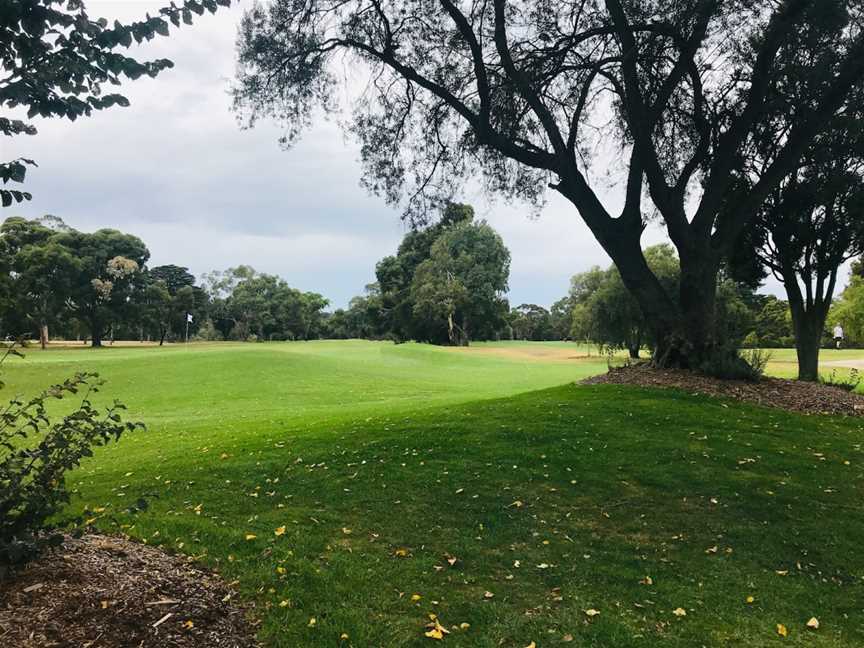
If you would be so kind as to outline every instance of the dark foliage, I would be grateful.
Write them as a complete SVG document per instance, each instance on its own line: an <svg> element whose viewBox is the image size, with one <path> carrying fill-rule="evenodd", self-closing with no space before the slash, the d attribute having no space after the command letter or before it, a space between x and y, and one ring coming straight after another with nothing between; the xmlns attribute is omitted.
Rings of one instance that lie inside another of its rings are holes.
<svg viewBox="0 0 864 648"><path fill-rule="evenodd" d="M102 412L89 400L102 384L97 374L79 373L71 378L50 387L40 394L27 400L14 398L0 412L0 578L13 566L33 558L42 547L60 544L62 537L49 521L71 499L65 480L66 473L80 465L81 461L93 454L93 448L118 440L122 434L144 427L141 423L124 422L120 416L124 406L118 401ZM81 399L72 412L61 417L52 417L48 406L53 401L67 399L77 395ZM21 355L10 346L0 363L11 355Z"/></svg>
<svg viewBox="0 0 864 648"><path fill-rule="evenodd" d="M230 6L232 0L184 0L180 6L174 4L158 10L157 15L125 25L116 21L110 25L104 18L94 19L88 15L85 0L4 0L0 5L0 67L4 71L0 81L0 106L7 110L19 108L26 112L26 119L0 118L0 136L33 135L37 133L34 118L60 117L72 120L89 116L96 110L129 105L128 99L117 92L105 92L103 86L118 86L123 78L134 79L144 76L154 77L173 64L166 59L142 62L118 52L141 42L169 34L169 25L191 24L195 14L212 13L220 6ZM0 163L0 179L4 183L24 183L28 166L35 166L36 162L26 157ZM4 207L32 198L28 191L0 189L0 202Z"/></svg>

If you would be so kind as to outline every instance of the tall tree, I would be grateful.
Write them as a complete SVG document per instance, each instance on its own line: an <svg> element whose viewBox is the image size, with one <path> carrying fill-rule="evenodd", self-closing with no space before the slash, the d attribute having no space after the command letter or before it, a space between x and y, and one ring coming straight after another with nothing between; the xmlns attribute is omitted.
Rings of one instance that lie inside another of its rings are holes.
<svg viewBox="0 0 864 648"><path fill-rule="evenodd" d="M570 201L619 269L623 282L638 302L658 342L657 362L692 366L715 354L714 310L718 269L764 200L864 77L864 35L861 30L863 0L794 0L766 1L672 0L667 2L566 0L562 2L495 0L483 3L448 0L430 2L362 0L273 0L248 10L241 26L235 106L251 119L275 115L288 123L287 142L294 142L317 108L334 108L335 60L343 53L357 60L373 80L357 103L351 131L360 138L367 186L421 215L479 171L489 189L535 201L548 185ZM773 86L797 82L809 84L814 101L796 107L791 127L774 162L751 187L736 186L733 171L751 140ZM670 295L649 267L639 243L645 224L643 196L647 193L678 252L680 271L678 295ZM618 144L615 165L623 169L624 202L617 216L601 203L591 171L591 151L615 152L608 142ZM802 35L820 44L797 71L781 64L782 54L798 50ZM734 192L735 210L724 209Z"/></svg>
<svg viewBox="0 0 864 648"><path fill-rule="evenodd" d="M112 325L123 318L132 308L134 292L141 288L142 272L149 257L149 251L146 246L138 237L111 229L103 229L92 233L74 231L58 234L56 241L73 252L79 263L79 270L73 281L71 301L77 315L86 322L89 329L92 347L100 347L104 337Z"/></svg>
<svg viewBox="0 0 864 648"><path fill-rule="evenodd" d="M28 318L37 328L41 347L46 348L49 338L49 324L56 323L66 309L66 303L71 294L72 280L80 264L71 251L57 241L58 230L69 231L61 222L50 220L47 224L40 219L30 221L14 217L6 220L0 228L0 235L4 240L9 266L7 271L14 274L14 294L16 298L9 306Z"/></svg>
<svg viewBox="0 0 864 648"><path fill-rule="evenodd" d="M230 6L231 0L186 0L178 7L174 3L143 20L124 25L116 21L111 26L104 18L92 19L87 13L85 0L3 0L0 7L0 105L5 111L20 108L27 119L15 119L5 116L0 117L0 136L35 135L37 131L33 117L63 117L73 120L113 106L129 106L129 101L121 94L103 91L103 85L119 85L122 78L136 79L144 75L154 77L173 63L165 59L143 62L121 54L119 50L169 33L169 25L191 24L193 15L216 11L219 6ZM35 161L26 158L0 162L0 179L4 184L24 182L28 166L35 166ZM0 204L5 207L32 197L27 191L0 189Z"/></svg>
<svg viewBox="0 0 864 648"><path fill-rule="evenodd" d="M864 253L864 123L860 105L856 111L835 116L831 121L831 130L818 136L797 167L769 195L752 226L743 238L756 246L758 258L783 284L787 294L795 335L799 380L818 381L818 358L827 316L833 300L839 269L845 261ZM768 127L761 155L750 161L754 165L770 163L776 148L776 140L782 138L786 120L779 120Z"/></svg>
<svg viewBox="0 0 864 648"><path fill-rule="evenodd" d="M507 311L507 304L503 296L506 291L509 274L510 254L497 232L482 220L478 223L464 222L447 230L435 240L428 259L419 265L412 280L411 292L414 314L445 333L450 344L467 346L475 333L490 328L499 328Z"/></svg>
<svg viewBox="0 0 864 648"><path fill-rule="evenodd" d="M473 207L464 204L448 202L441 211L439 220L429 226L413 228L407 233L400 244L396 255L383 258L376 266L376 276L381 295L382 307L388 331L398 340L441 341L439 328L435 326L428 326L430 321L416 317L411 289L415 273L418 267L430 257L433 244L444 232L462 223L471 222L474 216Z"/></svg>

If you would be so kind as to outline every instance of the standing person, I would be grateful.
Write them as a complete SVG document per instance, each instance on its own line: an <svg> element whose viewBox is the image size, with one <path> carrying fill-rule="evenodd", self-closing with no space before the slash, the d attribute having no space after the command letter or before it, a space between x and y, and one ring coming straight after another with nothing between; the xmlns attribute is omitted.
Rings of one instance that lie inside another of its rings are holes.
<svg viewBox="0 0 864 648"><path fill-rule="evenodd" d="M835 325L833 331L833 335L835 344L835 348L840 349L844 338L844 332L841 324L839 323Z"/></svg>

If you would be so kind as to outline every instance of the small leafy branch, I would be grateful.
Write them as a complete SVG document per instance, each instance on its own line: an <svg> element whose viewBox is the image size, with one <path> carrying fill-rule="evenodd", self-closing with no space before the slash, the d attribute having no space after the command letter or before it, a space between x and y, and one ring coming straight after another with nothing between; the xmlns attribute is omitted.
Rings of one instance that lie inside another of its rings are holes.
<svg viewBox="0 0 864 648"><path fill-rule="evenodd" d="M854 392L858 387L861 382L861 377L857 368L852 368L846 377L839 374L835 368L827 377L822 377L821 380L826 385L837 387L849 392Z"/></svg>
<svg viewBox="0 0 864 648"><path fill-rule="evenodd" d="M126 407L117 400L103 412L97 409L90 400L104 382L96 373L79 373L61 383L53 385L28 401L15 397L0 412L0 578L6 574L10 566L24 562L34 557L44 547L62 543L62 536L49 520L71 499L65 481L66 472L79 466L83 459L93 455L93 448L118 440L122 434L144 428L142 423L122 421L121 412ZM53 423L48 410L49 402L81 395L81 401L72 412ZM17 349L10 346L0 359L0 365L12 355L21 356Z"/></svg>

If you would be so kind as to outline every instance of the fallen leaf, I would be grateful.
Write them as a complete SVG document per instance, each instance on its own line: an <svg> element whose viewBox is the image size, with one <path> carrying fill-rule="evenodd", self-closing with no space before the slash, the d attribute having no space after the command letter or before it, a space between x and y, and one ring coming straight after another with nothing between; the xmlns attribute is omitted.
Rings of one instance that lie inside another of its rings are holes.
<svg viewBox="0 0 864 648"><path fill-rule="evenodd" d="M279 536L281 536L285 534L286 530L286 526L280 526L274 530L274 535Z"/></svg>
<svg viewBox="0 0 864 648"><path fill-rule="evenodd" d="M686 610L680 607L674 609L672 613L676 616L681 617L686 616Z"/></svg>
<svg viewBox="0 0 864 648"><path fill-rule="evenodd" d="M194 627L194 623L192 620L188 620L183 623L183 627L187 629L191 629Z"/></svg>
<svg viewBox="0 0 864 648"><path fill-rule="evenodd" d="M341 633L340 638L340 640L347 640L349 639L349 635L346 633Z"/></svg>
<svg viewBox="0 0 864 648"><path fill-rule="evenodd" d="M311 617L308 623L308 627L315 627L317 624L317 620L315 617Z"/></svg>
<svg viewBox="0 0 864 648"><path fill-rule="evenodd" d="M533 641L524 648L536 648L536 643Z"/></svg>
<svg viewBox="0 0 864 648"><path fill-rule="evenodd" d="M786 626L782 624L777 624L776 626L776 630L778 635L784 637L784 638L788 636L788 632Z"/></svg>
<svg viewBox="0 0 864 648"><path fill-rule="evenodd" d="M819 620L815 617L811 617L806 623L806 627L811 628L809 629L815 630L819 628L820 624Z"/></svg>
<svg viewBox="0 0 864 648"><path fill-rule="evenodd" d="M564 642L572 642L574 638L572 634L565 634L562 638L563 643Z"/></svg>
<svg viewBox="0 0 864 648"><path fill-rule="evenodd" d="M646 575L643 579L639 581L641 585L642 584L645 585L649 585L649 586L653 584L653 581L651 577Z"/></svg>
<svg viewBox="0 0 864 648"><path fill-rule="evenodd" d="M754 603L755 599L754 596L751 595L746 597L746 601L749 605L750 604Z"/></svg>
<svg viewBox="0 0 864 648"><path fill-rule="evenodd" d="M255 539L258 537L254 534L248 533L245 535L245 539L248 541L250 541Z"/></svg>
<svg viewBox="0 0 864 648"><path fill-rule="evenodd" d="M493 593L489 591L485 591L484 594L484 598L486 599L490 599L494 597L494 595Z"/></svg>
<svg viewBox="0 0 864 648"><path fill-rule="evenodd" d="M398 557L407 557L409 554L409 550L406 548L398 548L394 551L394 555Z"/></svg>
<svg viewBox="0 0 864 648"><path fill-rule="evenodd" d="M412 602L416 602L422 599L422 596L418 594L414 593L410 598L410 599Z"/></svg>
<svg viewBox="0 0 864 648"><path fill-rule="evenodd" d="M593 609L590 609L584 610L584 614L590 618L596 616L600 614L600 611L592 608Z"/></svg>

